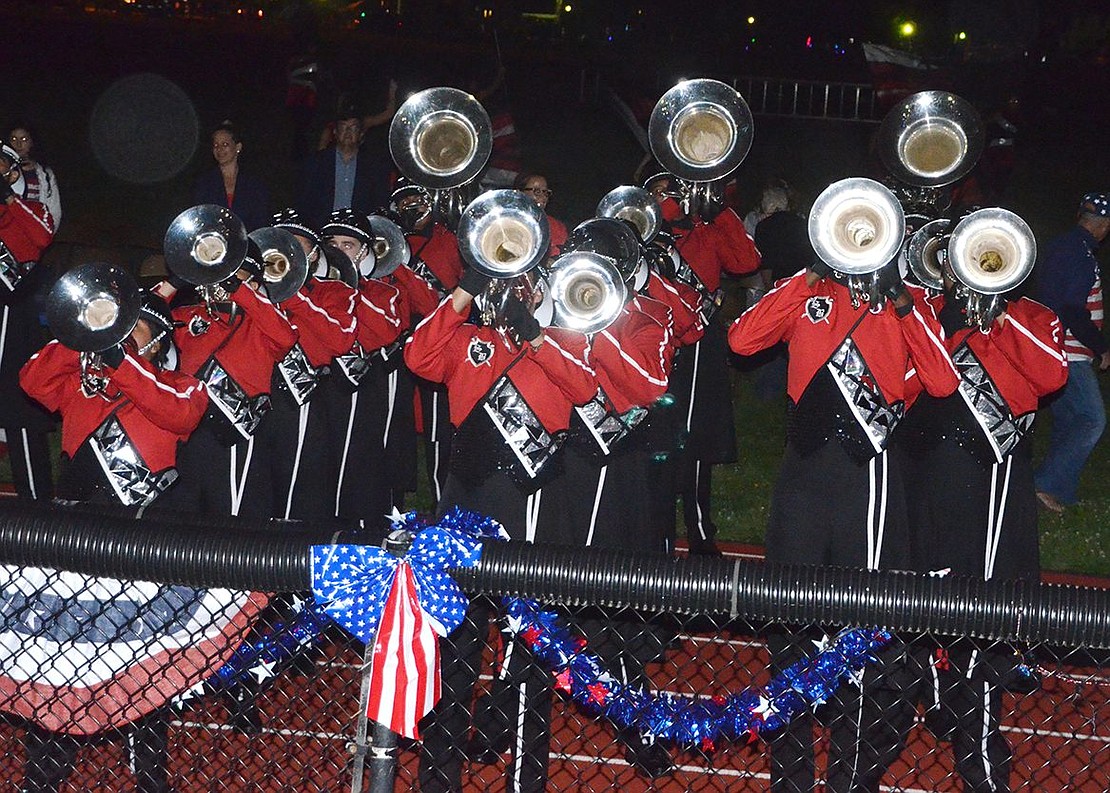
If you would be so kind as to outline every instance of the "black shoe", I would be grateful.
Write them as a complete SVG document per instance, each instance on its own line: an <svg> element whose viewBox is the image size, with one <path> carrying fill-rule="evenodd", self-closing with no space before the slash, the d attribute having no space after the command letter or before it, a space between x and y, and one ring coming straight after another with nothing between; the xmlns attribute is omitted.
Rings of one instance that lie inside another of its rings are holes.
<svg viewBox="0 0 1110 793"><path fill-rule="evenodd" d="M706 540L690 540L688 544L689 555L719 557L723 555L713 539Z"/></svg>
<svg viewBox="0 0 1110 793"><path fill-rule="evenodd" d="M628 763L646 778L654 779L674 773L675 767L670 754L661 744L654 742L645 742L640 734L632 729L621 731L620 739L625 747L625 757Z"/></svg>
<svg viewBox="0 0 1110 793"><path fill-rule="evenodd" d="M511 735L507 733L502 733L490 738L479 732L473 735L468 739L465 750L466 757L473 763L483 765L493 765L500 761L503 755L510 751Z"/></svg>

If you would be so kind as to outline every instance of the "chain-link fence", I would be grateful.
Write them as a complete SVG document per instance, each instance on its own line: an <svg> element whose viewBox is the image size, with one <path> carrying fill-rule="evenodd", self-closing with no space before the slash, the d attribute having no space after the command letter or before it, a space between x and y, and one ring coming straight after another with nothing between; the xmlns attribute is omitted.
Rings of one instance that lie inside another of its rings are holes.
<svg viewBox="0 0 1110 793"><path fill-rule="evenodd" d="M606 552L489 544L480 567L455 573L472 598L466 621L441 647L443 698L421 725L420 742L400 739L397 753L365 717L365 650L322 616L308 593L308 546L333 540L330 531L294 532L278 527L191 524L164 516L139 522L105 514L0 509L0 703L4 790L277 791L420 790L766 790L778 779L786 790L906 790L1110 790L1106 696L1110 603L1104 591L845 570L777 569L744 560L658 560ZM883 627L843 632L843 626Z"/></svg>

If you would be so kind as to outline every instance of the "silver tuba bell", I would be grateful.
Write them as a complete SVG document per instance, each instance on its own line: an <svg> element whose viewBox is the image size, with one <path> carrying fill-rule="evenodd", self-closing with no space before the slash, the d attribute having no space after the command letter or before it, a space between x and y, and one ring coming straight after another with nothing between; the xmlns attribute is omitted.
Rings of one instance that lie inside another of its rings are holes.
<svg viewBox="0 0 1110 793"><path fill-rule="evenodd" d="M574 250L563 253L552 261L545 271L546 288L543 301L536 311L537 318L542 325L591 334L602 331L618 318L627 300L627 290L621 275L610 259L597 253L584 250Z"/></svg>
<svg viewBox="0 0 1110 793"><path fill-rule="evenodd" d="M908 269L918 283L926 288L939 291L944 289L944 271L947 255L948 233L951 227L951 219L941 218L926 223L910 235L905 244L905 256Z"/></svg>
<svg viewBox="0 0 1110 793"><path fill-rule="evenodd" d="M666 92L657 102L649 118L648 139L652 153L662 166L679 180L684 211L688 214L696 214L705 204L722 200L717 190L717 183L737 168L747 155L753 141L754 125L749 107L740 94L729 85L712 79L695 79L681 82Z"/></svg>
<svg viewBox="0 0 1110 793"><path fill-rule="evenodd" d="M130 335L138 320L141 306L139 290L135 280L126 272L109 264L93 262L81 265L63 275L50 290L46 306L46 317L50 330L63 345L80 353L81 388L86 397L97 395L106 399L107 375L104 371L100 353L120 343Z"/></svg>
<svg viewBox="0 0 1110 793"><path fill-rule="evenodd" d="M650 193L641 187L625 185L614 188L601 199L596 209L596 216L604 218L615 218L629 222L636 230L641 243L645 245L650 244L662 227L662 215L658 204Z"/></svg>
<svg viewBox="0 0 1110 793"><path fill-rule="evenodd" d="M371 247L377 262L371 275L375 278L383 278L394 272L399 266L408 264L411 257L411 250L404 233L400 227L388 218L378 215L369 215L369 221L375 237Z"/></svg>
<svg viewBox="0 0 1110 793"><path fill-rule="evenodd" d="M956 295L967 298L965 309L969 322L986 332L1005 306L1004 294L1020 285L1032 271L1036 257L1036 241L1031 229L1017 214L1001 208L985 208L970 213L957 223L948 242L947 255L949 265L959 284Z"/></svg>
<svg viewBox="0 0 1110 793"><path fill-rule="evenodd" d="M303 249L293 234L283 228L265 227L251 232L248 236L249 240L258 246L261 253L262 283L270 300L275 303L281 303L298 291L305 283L308 272L308 261Z"/></svg>
<svg viewBox="0 0 1110 793"><path fill-rule="evenodd" d="M648 269L640 239L630 222L611 217L596 217L584 221L572 230L562 248L562 252L575 251L586 251L598 254L608 259L614 266L623 282L639 290L647 281Z"/></svg>
<svg viewBox="0 0 1110 793"><path fill-rule="evenodd" d="M493 325L500 321L505 303L514 292L524 290L531 295L532 281L525 276L545 258L549 249L550 234L546 214L531 198L515 189L488 190L470 203L462 213L458 228L458 242L461 255L470 267L493 279L483 294L476 297L483 323Z"/></svg>
<svg viewBox="0 0 1110 793"><path fill-rule="evenodd" d="M209 286L220 282L238 270L246 256L248 248L247 233L242 221L228 209L217 205L199 205L183 211L170 223L164 238L164 251L167 268L181 279L196 286Z"/></svg>
<svg viewBox="0 0 1110 793"><path fill-rule="evenodd" d="M881 123L878 134L878 148L881 159L890 173L902 182L923 187L938 187L957 181L972 169L982 151L984 143L983 127L979 114L969 102L954 94L943 91L925 91L911 95L889 111Z"/></svg>
<svg viewBox="0 0 1110 793"><path fill-rule="evenodd" d="M435 87L413 94L398 109L391 122L389 133L389 149L397 168L409 180L428 189L431 193L433 211L453 225L461 212L465 185L474 181L485 166L492 151L492 127L488 114L477 99L465 91L449 87Z"/></svg>
<svg viewBox="0 0 1110 793"><path fill-rule="evenodd" d="M876 287L879 270L897 255L903 243L905 231L905 221L902 207L892 192L878 182L863 177L855 177L834 182L821 193L813 204L808 221L809 238L817 256L832 269L848 277L853 306L877 300Z"/></svg>

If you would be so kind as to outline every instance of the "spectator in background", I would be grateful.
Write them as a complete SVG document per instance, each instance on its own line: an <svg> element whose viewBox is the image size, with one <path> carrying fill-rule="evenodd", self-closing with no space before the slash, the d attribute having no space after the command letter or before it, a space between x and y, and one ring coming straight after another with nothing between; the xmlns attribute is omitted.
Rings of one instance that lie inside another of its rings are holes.
<svg viewBox="0 0 1110 793"><path fill-rule="evenodd" d="M1110 350L1103 335L1103 294L1099 265L1094 253L1110 232L1110 192L1087 193L1080 203L1077 225L1070 231L1052 241L1038 270L1039 298L1059 316L1065 330L1064 344L1069 364L1066 385L1050 405L1053 421L1048 450L1035 476L1037 495L1042 507L1061 514L1067 506L1077 503L1079 477L1088 457L1105 429L1106 413L1094 366L1101 372L1110 368Z"/></svg>
<svg viewBox="0 0 1110 793"><path fill-rule="evenodd" d="M31 154L35 143L33 131L28 123L17 121L9 126L6 141L20 158L20 165L26 185L23 198L42 203L51 214L55 233L60 223L62 212L59 190L55 174L51 168L37 161Z"/></svg>
<svg viewBox="0 0 1110 793"><path fill-rule="evenodd" d="M513 183L513 188L529 195L541 209L547 213L547 207L553 191L549 187L547 179L543 175L525 172L519 175ZM568 234L566 225L561 221L553 217L548 212L547 216L550 233L550 241L549 256L556 256L559 249L566 241Z"/></svg>
<svg viewBox="0 0 1110 793"><path fill-rule="evenodd" d="M231 120L223 120L213 131L211 136L213 156L216 162L216 167L201 174L194 184L193 197L194 204L212 204L228 208L240 218L249 231L268 226L270 217L268 188L262 180L242 171L239 160L243 147L241 134Z"/></svg>
<svg viewBox="0 0 1110 793"><path fill-rule="evenodd" d="M296 208L312 227L321 227L328 221L333 211L349 208L364 216L389 203L389 185L393 164L385 152L370 153L362 147L365 134L364 116L354 104L342 103L334 115L335 142L310 156L305 164L297 194Z"/></svg>

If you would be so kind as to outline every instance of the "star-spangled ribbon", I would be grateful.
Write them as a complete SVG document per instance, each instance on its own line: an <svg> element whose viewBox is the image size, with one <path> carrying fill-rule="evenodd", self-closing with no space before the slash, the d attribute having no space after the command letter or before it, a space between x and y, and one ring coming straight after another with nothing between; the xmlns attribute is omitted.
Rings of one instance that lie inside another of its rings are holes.
<svg viewBox="0 0 1110 793"><path fill-rule="evenodd" d="M469 601L446 571L450 568L474 567L480 559L483 538L508 538L502 526L497 521L455 508L434 525L423 524L414 513L392 515L394 529L414 533L412 544L402 559L381 548L361 545L313 546L312 553L312 577L314 598L331 618L353 636L373 647L370 674L369 716L405 737L417 738L417 722L433 706L439 691L439 660L436 636L445 636L463 622Z"/></svg>

